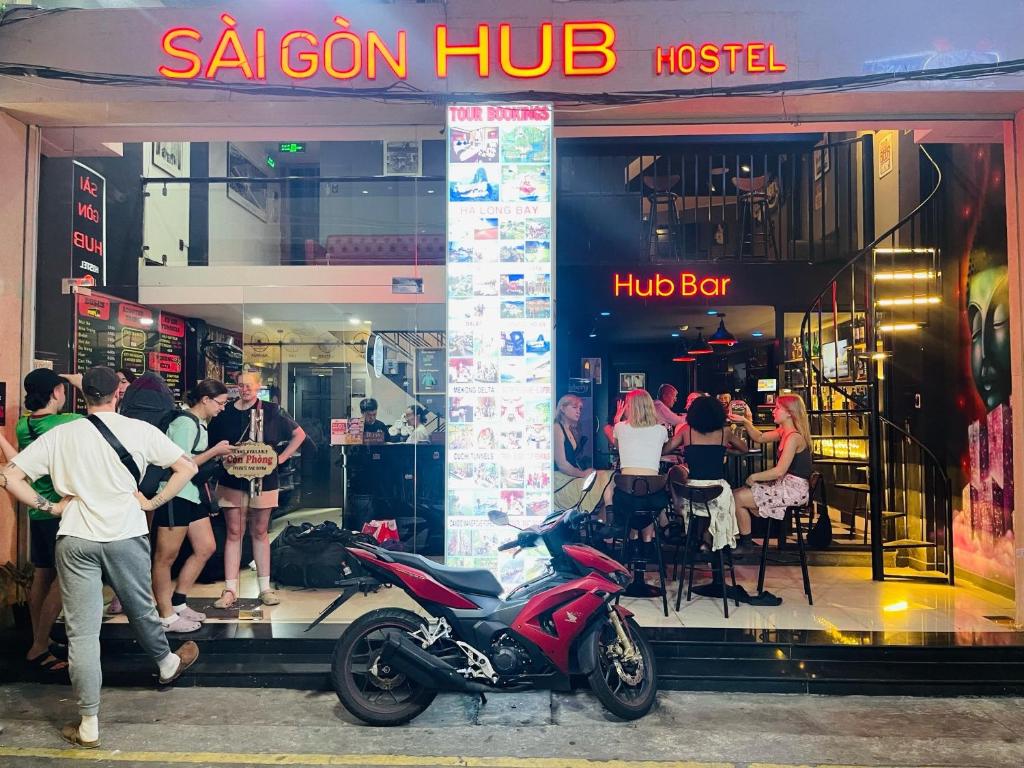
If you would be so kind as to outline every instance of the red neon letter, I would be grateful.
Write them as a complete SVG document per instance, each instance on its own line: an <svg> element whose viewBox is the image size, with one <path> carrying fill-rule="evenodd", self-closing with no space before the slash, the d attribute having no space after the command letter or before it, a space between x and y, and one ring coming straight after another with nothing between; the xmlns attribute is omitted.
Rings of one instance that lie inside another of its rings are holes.
<svg viewBox="0 0 1024 768"><path fill-rule="evenodd" d="M657 76L663 74L663 66L668 64L669 74L675 74L675 51L674 47L669 47L666 52L661 46L657 46L655 50L655 71Z"/></svg>
<svg viewBox="0 0 1024 768"><path fill-rule="evenodd" d="M614 27L604 22L567 22L563 29L564 61L565 74L569 76L594 76L606 74L616 68L617 56L613 48L616 34ZM578 54L594 54L603 57L603 64L596 66L576 66L575 59ZM582 32L592 31L602 33L602 42L584 44L574 42L577 31Z"/></svg>
<svg viewBox="0 0 1024 768"><path fill-rule="evenodd" d="M759 62L760 54L765 50L765 43L751 42L747 46L747 53L746 57L747 71L751 73L762 73L766 71L765 65Z"/></svg>
<svg viewBox="0 0 1024 768"><path fill-rule="evenodd" d="M775 63L775 48L774 44L768 44L768 70L771 72L783 72L787 71L787 66L784 62Z"/></svg>
<svg viewBox="0 0 1024 768"><path fill-rule="evenodd" d="M158 68L158 72L163 76L169 79L193 79L198 76L202 69L200 55L186 49L180 48L173 44L180 38L185 38L201 42L202 37L198 30L191 28L173 28L164 34L161 45L164 52L170 56L189 63L188 69L178 70L162 65Z"/></svg>
<svg viewBox="0 0 1024 768"><path fill-rule="evenodd" d="M683 272L680 276L680 295L686 297L691 297L696 295L697 290L695 274L690 272Z"/></svg>
<svg viewBox="0 0 1024 768"><path fill-rule="evenodd" d="M626 292L628 296L633 296L633 277L630 272L624 282L619 274L615 272L614 279L614 296L620 296L620 289Z"/></svg>
<svg viewBox="0 0 1024 768"><path fill-rule="evenodd" d="M669 278L656 273L656 296L661 297L673 296L675 290L675 286L672 280Z"/></svg>
<svg viewBox="0 0 1024 768"><path fill-rule="evenodd" d="M448 45L448 27L442 24L435 27L435 55L436 73L438 77L448 77L448 57L453 56L475 56L477 60L477 72L480 77L489 77L489 27L485 24L478 24L477 29L477 40L475 45Z"/></svg>
<svg viewBox="0 0 1024 768"><path fill-rule="evenodd" d="M215 79L218 70L222 68L231 68L240 69L247 80L252 80L254 75L238 34L234 27L238 22L227 13L221 15L221 21L228 27L222 33L207 68L205 75L206 79ZM233 56L228 58L229 47Z"/></svg>
<svg viewBox="0 0 1024 768"><path fill-rule="evenodd" d="M379 54L383 58L394 75L399 79L405 79L407 74L407 34L405 30L399 30L397 34L398 48L398 54L396 58L375 31L369 31L367 38L368 49L367 78L371 80L376 79L377 73L376 59Z"/></svg>
<svg viewBox="0 0 1024 768"><path fill-rule="evenodd" d="M280 47L280 64L283 73L292 79L306 79L315 76L319 64L318 41L317 37L308 31L293 31L286 34L282 39ZM290 52L292 41L302 40L314 49L310 51L303 51L296 54L297 59L307 64L306 69L296 69L292 67L290 59Z"/></svg>
<svg viewBox="0 0 1024 768"><path fill-rule="evenodd" d="M540 29L540 62L534 67L518 67L511 62L511 25L507 23L499 24L500 46L500 61L502 70L509 76L521 78L533 78L542 76L551 70L553 57L553 40L552 26L551 22L543 22Z"/></svg>
<svg viewBox="0 0 1024 768"><path fill-rule="evenodd" d="M718 46L710 43L705 43L700 48L700 57L701 61L699 68L702 73L707 75L711 75L717 72L721 68L721 63Z"/></svg>
<svg viewBox="0 0 1024 768"><path fill-rule="evenodd" d="M729 73L736 73L737 63L737 54L743 49L743 45L739 43L726 43L721 46L721 49L729 54Z"/></svg>

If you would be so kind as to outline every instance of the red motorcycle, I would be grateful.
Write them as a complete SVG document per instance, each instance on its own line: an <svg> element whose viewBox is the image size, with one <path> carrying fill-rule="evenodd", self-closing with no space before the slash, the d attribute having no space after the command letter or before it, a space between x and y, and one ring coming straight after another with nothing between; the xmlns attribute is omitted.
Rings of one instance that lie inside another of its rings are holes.
<svg viewBox="0 0 1024 768"><path fill-rule="evenodd" d="M352 715L372 725L389 726L407 723L425 710L440 690L483 694L534 689L570 690L572 676L586 676L593 692L607 709L622 719L639 719L651 709L658 691L653 651L629 611L614 602L632 577L622 565L593 548L578 544L576 531L587 517L576 508L552 514L538 526L520 530L515 539L499 546L499 551L528 548L542 541L551 557L546 573L517 587L501 600L502 587L491 571L441 566L419 555L388 551L365 543L348 548L380 584L399 586L428 613L427 617L399 608L377 609L360 617L340 636L334 651L331 678L340 701ZM308 628L315 626L368 584L349 585ZM488 517L496 525L509 525L508 516L493 510ZM588 488L597 475L587 477Z"/></svg>

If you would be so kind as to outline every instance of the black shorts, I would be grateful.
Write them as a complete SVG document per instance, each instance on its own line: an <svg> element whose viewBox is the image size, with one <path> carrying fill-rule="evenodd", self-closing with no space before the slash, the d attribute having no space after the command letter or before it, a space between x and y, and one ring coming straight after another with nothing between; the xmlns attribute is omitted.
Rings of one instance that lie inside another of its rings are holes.
<svg viewBox="0 0 1024 768"><path fill-rule="evenodd" d="M153 524L159 527L186 527L193 522L207 517L208 513L205 508L186 499L177 497L154 511Z"/></svg>
<svg viewBox="0 0 1024 768"><path fill-rule="evenodd" d="M45 520L30 519L30 562L37 568L51 569L55 567L55 548L60 521L59 517Z"/></svg>
<svg viewBox="0 0 1024 768"><path fill-rule="evenodd" d="M617 488L614 492L613 501L614 512L618 521L628 517L628 525L630 529L641 530L652 524L654 518L669 505L669 499L666 491L661 490L649 495L639 496L628 494Z"/></svg>

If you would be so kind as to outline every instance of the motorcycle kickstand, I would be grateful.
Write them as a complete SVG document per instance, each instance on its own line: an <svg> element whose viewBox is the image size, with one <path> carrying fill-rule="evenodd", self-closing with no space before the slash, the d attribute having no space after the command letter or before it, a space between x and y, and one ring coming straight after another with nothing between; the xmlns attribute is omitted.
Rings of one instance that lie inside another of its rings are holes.
<svg viewBox="0 0 1024 768"><path fill-rule="evenodd" d="M487 702L487 699L485 693L481 691L480 693L479 691L480 702L480 706L482 707L486 706Z"/></svg>

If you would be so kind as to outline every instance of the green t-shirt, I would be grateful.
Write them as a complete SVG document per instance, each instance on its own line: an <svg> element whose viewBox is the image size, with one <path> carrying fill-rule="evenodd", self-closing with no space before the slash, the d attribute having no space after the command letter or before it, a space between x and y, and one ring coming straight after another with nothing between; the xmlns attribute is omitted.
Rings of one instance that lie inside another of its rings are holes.
<svg viewBox="0 0 1024 768"><path fill-rule="evenodd" d="M24 450L39 436L58 426L82 418L81 414L71 413L59 413L35 417L28 415L23 416L18 420L15 430L19 450ZM45 498L53 502L60 502L61 496L54 490L50 476L46 475L31 483L35 491ZM52 515L34 508L29 508L30 519L41 520L55 519ZM29 425L31 420L31 430Z"/></svg>
<svg viewBox="0 0 1024 768"><path fill-rule="evenodd" d="M189 455L197 455L206 451L208 447L208 434L206 425L199 420L182 415L174 419L167 428L167 436ZM199 505L200 499L198 487L189 481L176 496ZM166 483L161 483L159 487L162 491Z"/></svg>

